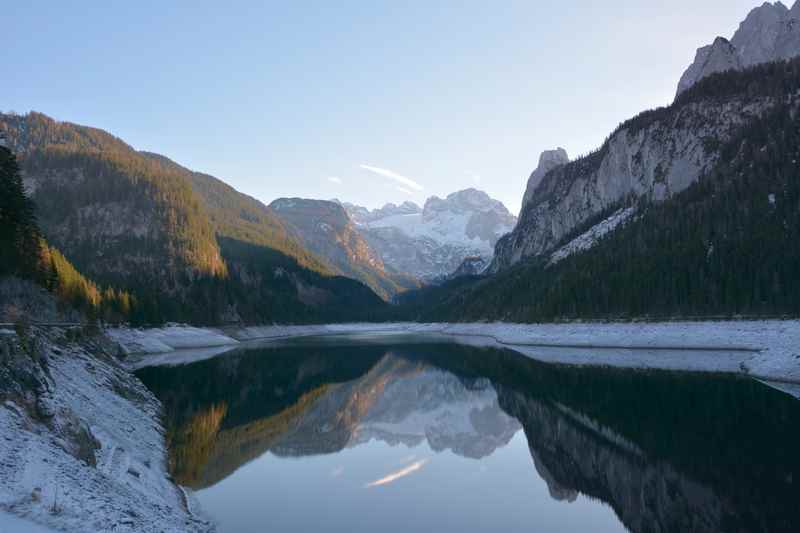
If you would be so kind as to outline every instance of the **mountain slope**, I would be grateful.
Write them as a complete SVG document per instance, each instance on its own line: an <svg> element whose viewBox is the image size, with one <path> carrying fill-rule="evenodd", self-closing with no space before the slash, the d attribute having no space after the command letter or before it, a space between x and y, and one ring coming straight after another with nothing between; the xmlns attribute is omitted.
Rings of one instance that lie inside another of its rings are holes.
<svg viewBox="0 0 800 533"><path fill-rule="evenodd" d="M743 126L768 113L784 98L795 96L790 91L796 64L790 67L776 65L758 66L738 76L715 75L682 94L672 105L643 113L621 125L596 152L556 168L547 173L520 214L520 219L514 231L499 241L490 271L495 272L508 268L528 258L545 254L573 235L584 224L610 209L616 209L632 199L642 198L656 202L666 200L686 189L720 162L721 149Z"/></svg>
<svg viewBox="0 0 800 533"><path fill-rule="evenodd" d="M224 275L225 269L211 226L191 188L178 173L161 171L153 162L137 154L129 145L103 131L55 121L37 112L26 116L0 115L0 123L20 161L27 187L39 208L39 220L47 239L68 255L84 273L117 282L126 279L134 272L141 283L154 284L161 290L172 291L187 277Z"/></svg>
<svg viewBox="0 0 800 533"><path fill-rule="evenodd" d="M787 63L764 64L742 72L731 71L706 78L681 96L673 107L646 114L623 127L623 131L641 121L652 124L654 119L678 121L683 106L707 106L705 113L735 104L761 113L741 116L741 127L705 131L722 133L703 138L705 146L713 147L714 157L700 179L683 192L672 194L665 201L645 194L633 203L636 214L599 240L593 248L551 261L552 253L618 211L625 198L588 219L563 238L545 240L527 260L504 269L491 278L455 286L437 297L418 315L425 319L448 320L500 319L515 321L533 321L560 318L607 318L611 317L758 314L800 314L800 182L797 178L800 155L800 59ZM580 160L548 174L543 183L567 180L599 156L594 155L587 161ZM524 213L519 225L541 235L542 220L529 227L529 213Z"/></svg>
<svg viewBox="0 0 800 533"><path fill-rule="evenodd" d="M361 235L343 207L336 202L295 198L282 198L272 202L269 207L284 223L306 248L326 260L334 270L338 274L362 281L385 300L389 300L398 293L411 288L418 288L419 284L410 277L387 272L382 260Z"/></svg>
<svg viewBox="0 0 800 533"><path fill-rule="evenodd" d="M147 321L183 320L201 323L292 321L296 322L365 319L382 306L380 299L358 282L333 276L333 270L290 235L279 219L260 203L235 191L215 178L190 171L161 156L139 152L102 130L55 121L36 112L25 116L0 115L0 130L5 131L11 147L17 152L27 188L38 206L43 233L80 271L103 284L128 290L142 303Z"/></svg>

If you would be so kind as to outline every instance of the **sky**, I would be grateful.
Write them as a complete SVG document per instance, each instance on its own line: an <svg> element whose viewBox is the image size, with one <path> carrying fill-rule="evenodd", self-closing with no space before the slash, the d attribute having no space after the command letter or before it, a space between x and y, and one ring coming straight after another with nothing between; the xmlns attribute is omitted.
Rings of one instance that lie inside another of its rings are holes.
<svg viewBox="0 0 800 533"><path fill-rule="evenodd" d="M696 49L719 35L730 37L756 0L590 1L434 1L216 1L59 2L28 0L7 5L2 13L4 78L0 84L0 111L39 111L57 119L106 129L138 149L158 152L192 169L212 174L266 203L285 196L343 200L371 207L411 200L421 204L431 195L443 196L468 187L480 188L518 212L527 179L543 150L564 147L572 158L597 148L619 123L646 109L670 103L681 73L691 63Z"/></svg>

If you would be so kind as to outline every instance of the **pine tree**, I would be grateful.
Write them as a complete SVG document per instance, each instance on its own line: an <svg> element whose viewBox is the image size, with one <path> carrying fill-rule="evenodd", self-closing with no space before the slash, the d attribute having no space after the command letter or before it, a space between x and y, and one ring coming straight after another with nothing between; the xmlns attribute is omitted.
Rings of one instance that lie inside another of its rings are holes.
<svg viewBox="0 0 800 533"><path fill-rule="evenodd" d="M0 133L0 275L16 275L35 279L40 273L38 268L39 260L41 235L36 218L34 202L26 196L19 167L15 155L6 147L4 138Z"/></svg>

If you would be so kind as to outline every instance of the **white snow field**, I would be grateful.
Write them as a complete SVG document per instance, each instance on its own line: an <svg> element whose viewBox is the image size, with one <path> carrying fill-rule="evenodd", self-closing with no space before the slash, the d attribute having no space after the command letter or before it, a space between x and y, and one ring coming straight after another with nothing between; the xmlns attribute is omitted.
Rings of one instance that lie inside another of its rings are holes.
<svg viewBox="0 0 800 533"><path fill-rule="evenodd" d="M800 320L742 321L635 323L508 324L504 323L438 324L395 323L391 324L350 324L315 326L269 326L245 328L228 328L224 330L172 327L155 330L113 330L108 333L134 354L158 353L163 355L141 359L138 365L182 363L219 353L220 346L231 348L242 342L299 336L356 333L383 332L447 335L470 345L505 347L541 361L570 364L710 372L740 373L771 381L800 383ZM146 351L150 336L167 345L175 344L175 348L208 348L207 339L213 340L217 352L183 350L166 354L163 350Z"/></svg>

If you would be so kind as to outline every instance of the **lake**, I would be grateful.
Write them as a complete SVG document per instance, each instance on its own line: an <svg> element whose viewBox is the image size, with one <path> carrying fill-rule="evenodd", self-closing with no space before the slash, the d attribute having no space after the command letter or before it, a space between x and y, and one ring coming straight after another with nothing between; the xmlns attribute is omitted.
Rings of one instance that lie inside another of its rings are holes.
<svg viewBox="0 0 800 533"><path fill-rule="evenodd" d="M190 488L222 533L336 531L586 532L655 531L775 532L800 530L800 401L751 379L733 376L575 367L540 363L511 351L466 346L433 336L359 335L311 338L247 345L216 357L183 365L142 368L136 373L164 404L171 472L178 483Z"/></svg>

